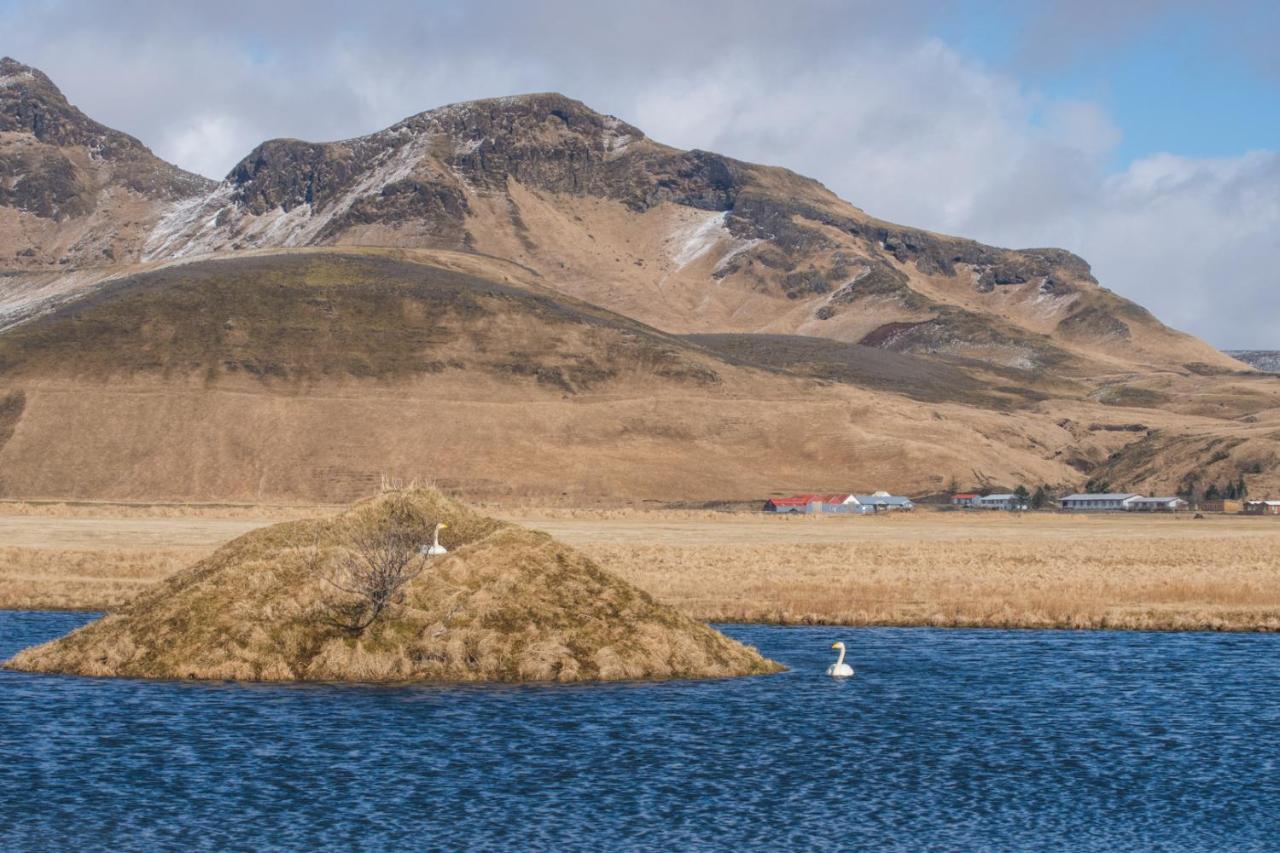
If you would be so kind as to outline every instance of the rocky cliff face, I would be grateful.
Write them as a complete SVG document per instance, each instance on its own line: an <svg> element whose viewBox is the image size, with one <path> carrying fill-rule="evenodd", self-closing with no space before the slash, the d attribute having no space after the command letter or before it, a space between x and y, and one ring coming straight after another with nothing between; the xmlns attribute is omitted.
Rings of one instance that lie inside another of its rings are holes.
<svg viewBox="0 0 1280 853"><path fill-rule="evenodd" d="M1280 373L1280 351L1250 350L1229 350L1225 352L1236 359L1258 370L1273 373Z"/></svg>
<svg viewBox="0 0 1280 853"><path fill-rule="evenodd" d="M235 248L334 243L353 229L374 224L415 227L428 245L450 248L468 247L470 202L475 196L506 195L509 181L547 193L612 199L639 213L665 202L706 210L731 210L740 181L741 164L703 152L680 152L651 143L639 129L562 96L551 94L486 100L450 106L416 115L378 133L330 144L277 139L261 144L235 167L221 186L198 206L178 208L147 249L151 257Z"/></svg>
<svg viewBox="0 0 1280 853"><path fill-rule="evenodd" d="M211 191L214 183L162 161L135 138L95 122L71 104L45 74L6 57L0 61L0 266L25 268L103 264L128 259L137 245L137 235L151 226L168 204Z"/></svg>
<svg viewBox="0 0 1280 853"><path fill-rule="evenodd" d="M1099 288L1086 262L1059 249L1008 250L875 220L805 177L701 151L682 151L656 143L632 125L554 93L460 103L415 115L369 136L329 143L276 139L258 146L218 185L161 161L135 138L98 124L73 107L43 73L4 59L0 75L0 263L21 270L62 270L272 248L351 244L462 249L511 258L545 276L552 286L676 332L794 332L924 353L972 358L1019 369L1060 367L1095 348L1112 357L1169 361L1169 350L1194 348L1194 356L1174 360L1211 362L1219 356ZM8 284L10 304L21 283Z"/></svg>
<svg viewBox="0 0 1280 853"><path fill-rule="evenodd" d="M797 332L853 342L974 358L1028 370L1067 363L1062 348L1103 347L1113 356L1149 358L1152 348L1195 348L1197 362L1220 357L1099 287L1086 261L1060 249L1008 250L874 220L804 176L700 151L678 151L650 140L637 128L561 95L540 94L463 103L422 113L369 136L326 144L274 139L257 147L207 196L175 204L147 239L142 255L152 260L263 248L353 244L465 249L512 258L544 275L558 288L678 332ZM715 290L723 315L709 309L707 290ZM656 244L660 254L636 248L636 242Z"/></svg>

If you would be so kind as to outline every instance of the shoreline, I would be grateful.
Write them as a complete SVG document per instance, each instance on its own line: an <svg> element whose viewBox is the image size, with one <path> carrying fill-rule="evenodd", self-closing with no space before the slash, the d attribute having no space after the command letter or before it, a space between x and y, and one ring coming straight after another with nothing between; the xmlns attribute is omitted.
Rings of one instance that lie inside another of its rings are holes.
<svg viewBox="0 0 1280 853"><path fill-rule="evenodd" d="M1154 633L1253 634L1257 635L1280 634L1280 621L1261 625L1218 625L1151 624L1133 625L1101 623L1080 624L982 621L976 620L959 620L948 622L905 621L869 621L863 622L841 621L819 617L781 620L762 617L726 618L706 619L688 614L696 620L712 627L719 625L789 628L823 627L853 629L906 629L957 630L1044 631L1082 633L1096 632L1107 633ZM91 607L61 607L19 606L15 607L0 607L0 614L9 613L91 614L106 616L112 611Z"/></svg>

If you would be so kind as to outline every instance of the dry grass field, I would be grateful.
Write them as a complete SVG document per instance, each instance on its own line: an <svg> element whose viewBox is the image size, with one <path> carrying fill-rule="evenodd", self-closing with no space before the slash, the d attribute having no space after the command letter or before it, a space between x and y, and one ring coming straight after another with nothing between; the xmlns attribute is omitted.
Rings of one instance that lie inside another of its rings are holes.
<svg viewBox="0 0 1280 853"><path fill-rule="evenodd" d="M526 511L509 515L511 519L546 531L583 551L626 579L698 619L786 623L1218 630L1280 630L1280 519L1237 517L1167 517L1027 515L918 512L908 516L815 519L725 515L704 512ZM280 509L238 510L239 518L214 518L170 508L155 518L76 517L73 508L55 516L0 514L0 607L101 609L116 606L141 587L209 553L218 544L281 515Z"/></svg>

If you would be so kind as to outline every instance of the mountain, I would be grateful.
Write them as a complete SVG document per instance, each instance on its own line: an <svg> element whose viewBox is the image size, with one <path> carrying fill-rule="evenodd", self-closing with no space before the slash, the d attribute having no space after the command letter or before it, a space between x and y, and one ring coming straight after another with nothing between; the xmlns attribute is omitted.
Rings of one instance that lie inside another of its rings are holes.
<svg viewBox="0 0 1280 853"><path fill-rule="evenodd" d="M1027 368L1058 366L1076 357L1102 355L1109 360L1194 361L1229 366L1221 353L1163 326L1147 312L1099 287L1085 261L1060 249L1005 250L874 220L809 178L701 151L679 151L649 140L641 130L560 95L544 94L464 103L419 114L369 136L331 144L275 139L256 148L203 200L176 205L143 246L143 258L159 259L261 248L327 245L414 246L473 251L510 259L535 270L558 289L671 331L799 333L903 351L948 353Z"/></svg>
<svg viewBox="0 0 1280 853"><path fill-rule="evenodd" d="M1274 373L1280 373L1280 351L1252 350L1227 350L1226 354L1258 370Z"/></svg>
<svg viewBox="0 0 1280 853"><path fill-rule="evenodd" d="M155 227L160 214L175 202L204 195L213 188L213 182L162 161L135 138L95 122L71 105L45 74L9 58L0 59L0 241L5 267L30 268L98 265L126 259L136 252L137 241Z"/></svg>
<svg viewBox="0 0 1280 853"><path fill-rule="evenodd" d="M890 486L916 492L940 489L952 476L966 484L1075 483L1104 474L1131 488L1167 490L1243 474L1270 488L1280 454L1280 385L1100 286L1085 261L1060 249L1009 250L880 221L792 171L657 144L637 128L554 93L477 101L424 112L368 136L328 144L276 139L261 144L216 185L161 162L135 140L85 119L40 72L5 61L3 144L72 163L78 201L39 206L35 190L4 196L0 221L26 223L0 232L0 256L16 259L0 276L0 493L54 496L304 498L347 499L384 473L413 472L481 497L564 496L576 500L755 497L780 489Z"/></svg>

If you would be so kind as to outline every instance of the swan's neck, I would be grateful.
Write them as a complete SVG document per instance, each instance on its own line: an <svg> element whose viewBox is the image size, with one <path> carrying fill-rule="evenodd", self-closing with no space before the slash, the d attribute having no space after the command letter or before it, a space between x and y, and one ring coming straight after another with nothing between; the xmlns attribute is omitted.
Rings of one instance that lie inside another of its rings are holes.
<svg viewBox="0 0 1280 853"><path fill-rule="evenodd" d="M440 529L438 525L434 530L433 543L433 547L439 547L439 531Z"/></svg>
<svg viewBox="0 0 1280 853"><path fill-rule="evenodd" d="M838 659L836 663L837 668L843 666L845 658L846 649L842 647L838 650L839 652Z"/></svg>

